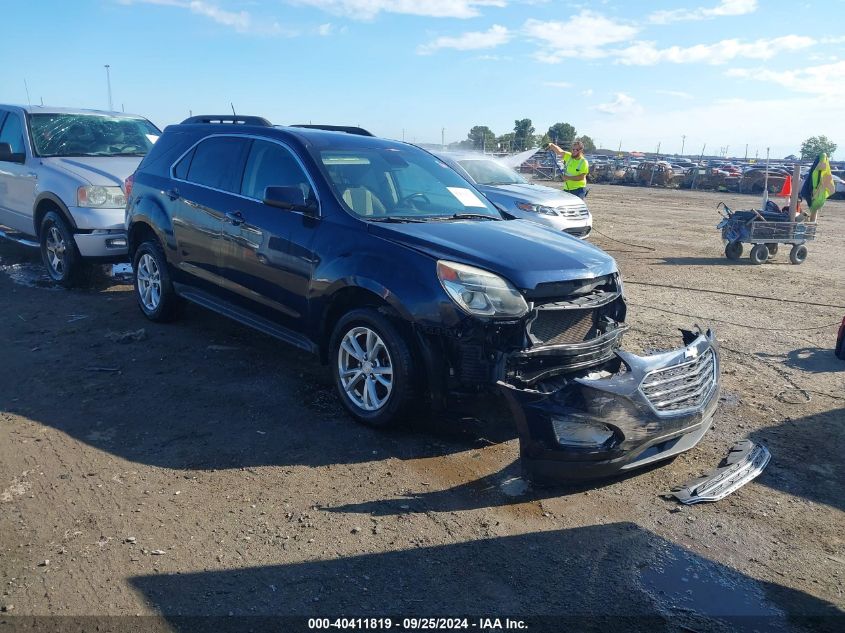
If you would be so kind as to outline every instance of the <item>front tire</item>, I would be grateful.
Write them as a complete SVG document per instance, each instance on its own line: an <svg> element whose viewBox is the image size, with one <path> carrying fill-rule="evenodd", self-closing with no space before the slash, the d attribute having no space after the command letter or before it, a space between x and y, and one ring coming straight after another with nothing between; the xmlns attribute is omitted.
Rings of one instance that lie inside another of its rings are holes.
<svg viewBox="0 0 845 633"><path fill-rule="evenodd" d="M754 264L760 265L766 263L769 258L769 250L766 244L761 243L756 245L751 249L749 257Z"/></svg>
<svg viewBox="0 0 845 633"><path fill-rule="evenodd" d="M808 254L808 250L806 246L802 244L797 244L792 247L789 256L791 263L795 265L799 265L803 263L806 259Z"/></svg>
<svg viewBox="0 0 845 633"><path fill-rule="evenodd" d="M417 367L408 342L403 334L391 320L373 308L355 309L343 316L335 326L330 343L330 362L336 388L342 404L357 421L373 427L385 428L397 425L417 400Z"/></svg>
<svg viewBox="0 0 845 633"><path fill-rule="evenodd" d="M142 243L136 250L133 256L133 277L136 299L141 310L148 319L155 322L164 322L172 320L175 315L178 302L178 297L173 287L164 253L158 241L149 240Z"/></svg>
<svg viewBox="0 0 845 633"><path fill-rule="evenodd" d="M39 234L40 248L43 262L51 279L65 287L72 287L80 284L85 278L86 266L78 250L70 227L64 217L58 211L49 211L43 218Z"/></svg>

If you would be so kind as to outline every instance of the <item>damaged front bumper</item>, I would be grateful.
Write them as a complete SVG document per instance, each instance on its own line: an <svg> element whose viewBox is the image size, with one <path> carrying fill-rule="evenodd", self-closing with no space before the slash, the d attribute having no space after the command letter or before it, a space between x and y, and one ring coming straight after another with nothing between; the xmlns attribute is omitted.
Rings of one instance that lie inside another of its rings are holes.
<svg viewBox="0 0 845 633"><path fill-rule="evenodd" d="M719 400L719 355L714 333L709 330L705 332L682 331L684 347L648 356L639 356L619 350L613 352L614 358L599 366L575 375L569 374L529 383L498 382L510 406L518 428L523 468L535 483L553 483L574 479L605 477L671 458L694 447L709 428Z"/></svg>

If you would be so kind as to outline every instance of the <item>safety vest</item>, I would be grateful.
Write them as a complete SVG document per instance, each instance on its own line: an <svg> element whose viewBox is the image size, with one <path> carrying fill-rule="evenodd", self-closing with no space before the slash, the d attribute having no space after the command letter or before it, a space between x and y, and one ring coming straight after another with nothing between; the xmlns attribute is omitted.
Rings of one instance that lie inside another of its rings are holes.
<svg viewBox="0 0 845 633"><path fill-rule="evenodd" d="M573 159L570 152L564 152L563 156L564 166L564 173L569 176L581 175L581 178L576 180L568 180L564 182L564 190L568 191L585 187L587 183L586 177L589 170L589 166L588 162L583 156L579 159Z"/></svg>

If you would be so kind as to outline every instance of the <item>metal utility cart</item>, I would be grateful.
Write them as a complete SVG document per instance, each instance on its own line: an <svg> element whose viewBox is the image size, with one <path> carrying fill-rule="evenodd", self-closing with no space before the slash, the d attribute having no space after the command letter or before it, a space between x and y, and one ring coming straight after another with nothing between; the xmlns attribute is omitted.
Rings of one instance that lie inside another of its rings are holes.
<svg viewBox="0 0 845 633"><path fill-rule="evenodd" d="M816 222L790 221L789 215L778 210L768 209L764 211L751 210L734 211L721 202L718 208L723 217L717 228L721 230L722 237L726 244L724 253L728 259L737 260L743 255L743 244L753 244L749 255L753 264L763 264L776 254L780 244L791 244L789 257L791 263L797 265L804 262L808 254L806 243L815 239L816 233Z"/></svg>

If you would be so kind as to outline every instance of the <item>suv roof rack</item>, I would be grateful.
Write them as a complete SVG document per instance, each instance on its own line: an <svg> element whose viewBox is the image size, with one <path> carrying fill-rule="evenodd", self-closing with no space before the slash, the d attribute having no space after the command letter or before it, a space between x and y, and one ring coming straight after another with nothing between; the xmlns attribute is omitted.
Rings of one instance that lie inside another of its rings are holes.
<svg viewBox="0 0 845 633"><path fill-rule="evenodd" d="M182 121L181 124L240 124L267 127L273 126L268 120L262 117L256 116L224 115L199 115L197 116L192 116Z"/></svg>
<svg viewBox="0 0 845 633"><path fill-rule="evenodd" d="M289 127L316 129L330 131L343 132L354 135L367 136L373 137L374 135L367 130L360 127L352 126L326 125L318 124L294 124Z"/></svg>

